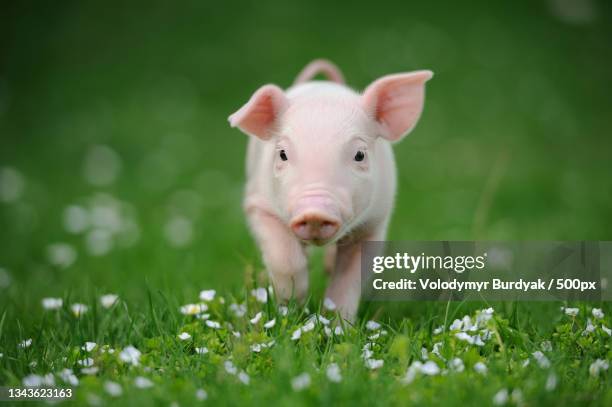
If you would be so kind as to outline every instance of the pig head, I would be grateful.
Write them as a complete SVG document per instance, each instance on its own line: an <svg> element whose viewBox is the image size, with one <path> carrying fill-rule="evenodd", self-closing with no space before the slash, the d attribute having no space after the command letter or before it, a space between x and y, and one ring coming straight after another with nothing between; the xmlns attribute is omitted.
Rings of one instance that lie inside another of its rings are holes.
<svg viewBox="0 0 612 407"><path fill-rule="evenodd" d="M331 299L345 319L353 321L359 305L361 242L369 240L384 240L393 205L396 186L396 170L391 144L400 140L411 131L419 119L424 104L425 84L432 76L431 71L419 71L385 76L373 82L360 94L345 86L341 72L329 61L317 60L306 66L292 87L285 91L270 83L259 88L245 105L229 117L230 126L239 128L250 137L247 155L247 182L244 205L249 224L262 252L263 259L278 297L282 300L305 298L308 288L307 245L327 245L326 266L332 274L326 296ZM320 72L330 80L316 81L310 80Z"/></svg>

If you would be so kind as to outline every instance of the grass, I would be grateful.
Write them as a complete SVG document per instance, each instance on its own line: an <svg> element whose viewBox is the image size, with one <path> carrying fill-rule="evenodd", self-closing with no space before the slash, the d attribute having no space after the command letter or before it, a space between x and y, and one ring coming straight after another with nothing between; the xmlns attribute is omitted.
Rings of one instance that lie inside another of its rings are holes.
<svg viewBox="0 0 612 407"><path fill-rule="evenodd" d="M3 338L2 380L5 385L19 386L33 372L42 375L52 372L57 385L65 386L61 372L70 368L79 379L74 403L132 405L136 403L193 405L205 397L207 403L236 405L269 403L280 405L386 404L391 405L478 405L503 404L518 405L607 405L612 399L609 371L594 368L597 359L610 360L610 335L602 327L610 326L609 306L603 319L594 318L591 305L579 304L577 316L568 315L554 306L547 328L541 331L520 304L497 304L487 310L474 310L478 304L417 304L419 317L372 322L367 316L353 326L339 322L332 311L319 308L314 300L305 307L290 304L285 314L271 296L264 303L251 294L234 296L218 293L203 309L206 319L180 313L179 303L160 292L149 292L147 304L140 304L140 309L119 298L108 310L93 298L86 313L76 316L69 306L71 299L66 296L60 309L37 312L30 327L22 327L18 320L11 330L19 333ZM131 345L141 352L137 366L121 359L121 351ZM476 345L457 335L462 332L472 337L479 335L484 342ZM91 357L96 370L92 375L80 362ZM122 388L120 395L106 391L109 380ZM140 388L135 384L139 376L150 380L150 387ZM340 374L327 375L331 364L336 364ZM96 342L92 351L82 349L86 342ZM595 328L586 334L587 319L593 321ZM476 329L457 323L467 318ZM219 329L206 325L205 321L219 322ZM31 338L31 345L23 348L18 343ZM244 314L236 311L238 303L242 305ZM190 334L187 339L179 338L182 333ZM205 354L195 351L205 347Z"/></svg>
<svg viewBox="0 0 612 407"><path fill-rule="evenodd" d="M595 359L610 360L610 340L598 323L595 333L582 335L593 308L603 308L605 326L611 327L609 303L363 303L356 327L345 327L345 335L328 338L319 323L296 342L289 338L319 309L326 282L319 250L315 251L311 269L310 313L295 305L282 317L273 302L258 303L249 290L269 285L241 210L246 137L228 127L225 119L265 82L287 86L308 60L324 56L339 64L350 84L359 89L386 73L428 68L437 74L428 86L425 111L414 133L395 148L399 177L399 193L389 235L390 240L610 240L612 196L609 125L611 100L610 6L594 2L594 17L583 24L571 24L546 2L521 1L510 4L410 2L354 2L349 6L327 2L259 2L230 7L218 2L188 1L179 6L149 1L145 6L96 2L43 5L3 2L0 17L0 169L3 175L0 209L0 384L18 385L30 374L55 374L69 367L79 379L77 403L111 402L103 385L110 380L120 384L124 395L111 401L122 404L194 404L197 388L206 390L209 404L406 404L489 405L500 390L520 390L523 402L509 395L509 403L531 405L611 405L610 372L588 373ZM481 347L463 342L447 329L454 320L491 306L495 311L487 326L495 334ZM211 319L221 323L221 330L210 329L201 320L180 314L180 306L198 301L200 289L217 289L217 297L209 306ZM407 385L402 380L424 346L445 375L419 375ZM361 354L372 332L363 327L369 319L378 321L388 333L373 341L373 358L385 361L380 369L367 369ZM113 355L92 351L98 374L86 376L78 362L88 356L81 348L88 340L117 349ZM80 207L94 225L66 226L67 207ZM138 367L118 361L118 352L130 344L143 353ZM63 298L61 310L45 311L40 303L44 297ZM246 386L223 365L231 357L236 368L250 375ZM120 301L109 310L100 305L100 295L118 293ZM294 392L291 379L308 372L311 385ZM342 382L330 382L325 373L331 362L339 366ZM237 318L227 307L247 301L248 316ZM90 310L78 319L69 309L73 303L86 303ZM22 181L23 188L10 200L16 183L6 181L6 169ZM156 386L143 390L133 386L137 375L150 379ZM464 372L453 372L446 363L456 357L464 361ZM539 349L552 365L542 369L532 355ZM276 344L255 354L249 346L271 340ZM580 308L575 319L560 311L561 304ZM254 326L247 321L262 310L262 321ZM446 362L430 353L437 342ZM486 376L472 368L479 361L487 366ZM276 325L267 331L261 324L276 317ZM177 339L183 330L193 336L189 342ZM207 355L195 354L194 347L207 346ZM432 332L442 324L448 331L434 336ZM26 349L17 345L30 337L33 343ZM557 378L554 390L546 390L551 377ZM548 340L553 350L541 349Z"/></svg>

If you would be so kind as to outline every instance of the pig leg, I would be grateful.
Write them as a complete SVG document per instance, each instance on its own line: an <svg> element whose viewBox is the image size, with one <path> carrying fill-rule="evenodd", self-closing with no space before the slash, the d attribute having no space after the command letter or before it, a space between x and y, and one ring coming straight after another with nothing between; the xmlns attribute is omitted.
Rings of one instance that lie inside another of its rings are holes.
<svg viewBox="0 0 612 407"><path fill-rule="evenodd" d="M287 227L276 217L261 209L251 209L248 213L249 223L261 250L264 263L266 267L279 300L286 301L293 297L300 301L304 300L308 289L308 279L307 260L304 248Z"/></svg>
<svg viewBox="0 0 612 407"><path fill-rule="evenodd" d="M325 247L324 262L324 270L328 275L332 275L335 267L337 248L337 244L333 244Z"/></svg>
<svg viewBox="0 0 612 407"><path fill-rule="evenodd" d="M337 250L335 268L332 275L331 281L326 293L326 298L330 298L336 305L338 311L343 318L353 323L358 310L361 293L361 245L364 241L375 240L384 240L386 227L381 230L369 235L364 238L350 241L350 242L337 244Z"/></svg>

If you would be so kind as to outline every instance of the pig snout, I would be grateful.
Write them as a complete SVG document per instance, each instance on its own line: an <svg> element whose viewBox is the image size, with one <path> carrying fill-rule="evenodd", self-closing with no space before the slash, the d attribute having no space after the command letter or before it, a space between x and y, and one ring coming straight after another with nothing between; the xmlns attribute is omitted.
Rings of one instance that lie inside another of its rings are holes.
<svg viewBox="0 0 612 407"><path fill-rule="evenodd" d="M322 196L310 196L302 198L298 201L294 208L292 217L289 225L293 232L299 239L315 243L323 243L332 239L340 229L341 224L340 215L338 210L332 199Z"/></svg>

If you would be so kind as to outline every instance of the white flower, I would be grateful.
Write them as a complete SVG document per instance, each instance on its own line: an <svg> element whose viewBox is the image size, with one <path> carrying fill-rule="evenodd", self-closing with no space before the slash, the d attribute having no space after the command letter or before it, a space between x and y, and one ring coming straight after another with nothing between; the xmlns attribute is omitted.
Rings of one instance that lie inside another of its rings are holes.
<svg viewBox="0 0 612 407"><path fill-rule="evenodd" d="M232 311L236 317L242 317L246 314L247 310L247 308L245 304L240 304L232 303L229 307L230 311Z"/></svg>
<svg viewBox="0 0 612 407"><path fill-rule="evenodd" d="M258 344L254 344L250 346L251 351L257 353L261 352L262 346L263 345Z"/></svg>
<svg viewBox="0 0 612 407"><path fill-rule="evenodd" d="M238 374L238 378L243 384L248 385L250 381L250 377L249 376L246 372L242 371Z"/></svg>
<svg viewBox="0 0 612 407"><path fill-rule="evenodd" d="M587 318L587 324L584 331L582 333L583 336L585 336L595 331L595 327L592 322L590 318Z"/></svg>
<svg viewBox="0 0 612 407"><path fill-rule="evenodd" d="M192 242L194 235L194 228L193 223L190 219L183 216L173 215L166 223L164 227L164 233L167 240L172 247L181 248L187 246Z"/></svg>
<svg viewBox="0 0 612 407"><path fill-rule="evenodd" d="M381 328L380 322L379 324L378 322L371 320L369 320L366 324L366 329L371 330L376 330Z"/></svg>
<svg viewBox="0 0 612 407"><path fill-rule="evenodd" d="M264 324L264 328L269 329L273 328L275 326L276 320L277 319L273 319L268 321Z"/></svg>
<svg viewBox="0 0 612 407"><path fill-rule="evenodd" d="M258 302L263 303L267 303L268 299L268 293L266 289L261 287L251 290L251 295L255 297Z"/></svg>
<svg viewBox="0 0 612 407"><path fill-rule="evenodd" d="M311 383L311 379L309 374L307 373L303 373L291 379L291 385L294 391L300 391L309 387Z"/></svg>
<svg viewBox="0 0 612 407"><path fill-rule="evenodd" d="M326 318L321 315L318 315L317 317L320 323L324 325L328 325L330 324L330 320Z"/></svg>
<svg viewBox="0 0 612 407"><path fill-rule="evenodd" d="M117 397L121 396L123 392L122 388L120 384L112 381L106 381L104 384L104 388L107 393L111 396L113 397Z"/></svg>
<svg viewBox="0 0 612 407"><path fill-rule="evenodd" d="M494 396L492 400L494 405L503 405L507 403L509 398L508 390L504 388L504 389L499 390Z"/></svg>
<svg viewBox="0 0 612 407"><path fill-rule="evenodd" d="M237 369L235 366L232 361L228 360L224 362L224 367L227 373L234 375L237 373Z"/></svg>
<svg viewBox="0 0 612 407"><path fill-rule="evenodd" d="M451 366L455 371L460 372L464 371L465 368L464 363L460 358L454 358L451 362Z"/></svg>
<svg viewBox="0 0 612 407"><path fill-rule="evenodd" d="M179 339L183 341L185 341L191 339L191 335L189 333L185 332L181 332L178 336Z"/></svg>
<svg viewBox="0 0 612 407"><path fill-rule="evenodd" d="M362 352L362 353L361 357L365 360L370 359L373 355L373 351L368 348L364 348Z"/></svg>
<svg viewBox="0 0 612 407"><path fill-rule="evenodd" d="M470 344L474 344L475 342L475 338L465 332L459 332L455 334L455 337L463 341L465 341L469 343Z"/></svg>
<svg viewBox="0 0 612 407"><path fill-rule="evenodd" d="M11 276L5 268L0 267L0 289L9 287L11 283Z"/></svg>
<svg viewBox="0 0 612 407"><path fill-rule="evenodd" d="M263 313L262 312L258 312L251 320L250 318L250 323L253 324L257 324L261 319L263 315Z"/></svg>
<svg viewBox="0 0 612 407"><path fill-rule="evenodd" d="M47 256L49 263L62 269L68 268L70 266L76 261L77 257L77 253L75 249L70 244L64 243L56 243L50 244L47 248Z"/></svg>
<svg viewBox="0 0 612 407"><path fill-rule="evenodd" d="M195 317L201 320L208 320L210 317L210 313L203 313L199 314Z"/></svg>
<svg viewBox="0 0 612 407"><path fill-rule="evenodd" d="M234 337L239 338L241 337L241 333L238 331L233 331L232 334Z"/></svg>
<svg viewBox="0 0 612 407"><path fill-rule="evenodd" d="M88 228L90 224L89 215L88 211L82 207L77 205L70 205L64 209L63 216L63 224L66 231L73 234L79 234L84 232Z"/></svg>
<svg viewBox="0 0 612 407"><path fill-rule="evenodd" d="M94 350L97 345L95 342L85 342L84 347L83 345L81 349L84 350L89 353L90 352Z"/></svg>
<svg viewBox="0 0 612 407"><path fill-rule="evenodd" d="M548 375L547 380L545 385L545 389L548 391L554 391L557 385L557 376L553 373L552 372Z"/></svg>
<svg viewBox="0 0 612 407"><path fill-rule="evenodd" d="M79 382L78 378L76 377L71 369L63 369L59 374L60 377L62 381L71 385L72 386L78 386Z"/></svg>
<svg viewBox="0 0 612 407"><path fill-rule="evenodd" d="M450 326L449 325L449 330L451 331L456 330L460 330L463 324L463 323L461 320L457 319L456 318Z"/></svg>
<svg viewBox="0 0 612 407"><path fill-rule="evenodd" d="M478 327L482 327L486 325L487 322L493 318L493 314L494 312L493 308L486 308L488 309L483 309L477 312L476 319L476 324Z"/></svg>
<svg viewBox="0 0 612 407"><path fill-rule="evenodd" d="M89 254L93 256L102 256L108 254L112 250L114 242L113 241L113 235L111 231L107 229L103 228L95 228L86 233L85 240L86 248Z"/></svg>
<svg viewBox="0 0 612 407"><path fill-rule="evenodd" d="M195 350L196 353L199 354L207 354L209 352L208 348L204 347L196 347Z"/></svg>
<svg viewBox="0 0 612 407"><path fill-rule="evenodd" d="M17 345L21 348L26 348L30 347L32 343L32 339L31 338L27 338L29 339L24 340Z"/></svg>
<svg viewBox="0 0 612 407"><path fill-rule="evenodd" d="M606 361L601 359L598 359L590 365L589 370L590 375L594 377L597 377L602 370L604 371L608 370L610 364Z"/></svg>
<svg viewBox="0 0 612 407"><path fill-rule="evenodd" d="M417 360L412 363L407 370L406 375L400 380L404 384L410 384L416 377L417 373L419 373L423 363Z"/></svg>
<svg viewBox="0 0 612 407"><path fill-rule="evenodd" d="M100 302L103 307L107 309L112 307L117 301L118 300L118 296L114 294L105 294L107 295L102 295L100 298Z"/></svg>
<svg viewBox="0 0 612 407"><path fill-rule="evenodd" d="M140 355L141 357L141 352L133 346L129 345L120 352L119 357L123 362L128 363L129 363L135 366L139 365Z"/></svg>
<svg viewBox="0 0 612 407"><path fill-rule="evenodd" d="M199 296L200 300L208 302L212 301L214 299L216 292L216 290L212 289L210 290L203 290L201 291Z"/></svg>
<svg viewBox="0 0 612 407"><path fill-rule="evenodd" d="M564 310L565 314L573 317L577 316L579 312L579 309L577 308L564 308Z"/></svg>
<svg viewBox="0 0 612 407"><path fill-rule="evenodd" d="M338 336L343 335L344 333L344 332L341 326L336 326L334 329L334 334Z"/></svg>
<svg viewBox="0 0 612 407"><path fill-rule="evenodd" d="M208 327L215 329L220 329L221 326L219 322L210 320L206 320L205 323Z"/></svg>
<svg viewBox="0 0 612 407"><path fill-rule="evenodd" d="M612 329L608 328L604 325L602 323L602 327L601 325L603 331L605 332L610 336L612 336Z"/></svg>
<svg viewBox="0 0 612 407"><path fill-rule="evenodd" d="M34 374L32 374L27 376L22 379L22 382L25 387L37 387L42 386L42 376Z"/></svg>
<svg viewBox="0 0 612 407"><path fill-rule="evenodd" d="M201 389L197 389L195 395L196 399L200 401L206 400L208 397L208 396L207 392L203 389L199 388Z"/></svg>
<svg viewBox="0 0 612 407"><path fill-rule="evenodd" d="M80 303L76 303L71 305L71 310L72 312L75 317L80 317L88 311L88 306L84 304Z"/></svg>
<svg viewBox="0 0 612 407"><path fill-rule="evenodd" d="M141 376L137 376L134 380L134 386L138 388L143 389L149 388L153 386L153 382L147 378Z"/></svg>
<svg viewBox="0 0 612 407"><path fill-rule="evenodd" d="M429 357L427 348L423 347L422 346L421 353L421 357L423 360L427 360Z"/></svg>
<svg viewBox="0 0 612 407"><path fill-rule="evenodd" d="M0 359L4 357L4 354L2 353L0 353Z"/></svg>
<svg viewBox="0 0 612 407"><path fill-rule="evenodd" d="M16 169L12 167L4 167L0 169L0 202L10 203L15 202L21 197L25 188L25 177Z"/></svg>
<svg viewBox="0 0 612 407"><path fill-rule="evenodd" d="M552 345L550 341L544 341L541 343L541 347L543 351L550 352L552 351Z"/></svg>
<svg viewBox="0 0 612 407"><path fill-rule="evenodd" d="M45 310L56 310L62 307L64 301L60 298L43 298L42 301L42 305Z"/></svg>
<svg viewBox="0 0 612 407"><path fill-rule="evenodd" d="M311 320L309 321L302 326L304 327L301 328L303 332L308 332L314 329L315 328L315 324L313 320Z"/></svg>
<svg viewBox="0 0 612 407"><path fill-rule="evenodd" d="M85 367L90 367L94 365L94 359L92 358L87 358L85 359L79 360L77 361L78 365Z"/></svg>
<svg viewBox="0 0 612 407"><path fill-rule="evenodd" d="M372 370L378 369L382 367L384 364L384 360L380 359L366 359L365 362L366 367L367 367Z"/></svg>
<svg viewBox="0 0 612 407"><path fill-rule="evenodd" d="M438 327L433 330L433 334L436 335L437 335L443 332L444 327L442 326L440 326Z"/></svg>
<svg viewBox="0 0 612 407"><path fill-rule="evenodd" d="M532 353L533 356L536 360L541 368L545 369L550 367L550 362L548 358L540 351L536 351Z"/></svg>
<svg viewBox="0 0 612 407"><path fill-rule="evenodd" d="M471 319L469 315L465 315L462 320L462 330L464 331L468 331L468 330L472 331L476 329L478 327L474 326L473 325Z"/></svg>
<svg viewBox="0 0 612 407"><path fill-rule="evenodd" d="M491 307L489 307L489 308L481 310L481 313L488 315L493 315L494 311L495 310Z"/></svg>
<svg viewBox="0 0 612 407"><path fill-rule="evenodd" d="M122 167L122 162L121 158L117 152L109 146L105 145L95 145L90 147L86 154L83 166L83 176L89 183L95 186L106 186L112 184L118 176Z"/></svg>
<svg viewBox="0 0 612 407"><path fill-rule="evenodd" d="M115 349L109 347L108 345L104 345L101 349L101 352L104 353L113 354L115 353Z"/></svg>
<svg viewBox="0 0 612 407"><path fill-rule="evenodd" d="M288 307L286 306L282 305L278 307L278 311L281 316L286 316L288 313Z"/></svg>
<svg viewBox="0 0 612 407"><path fill-rule="evenodd" d="M187 304L180 307L180 310L181 314L186 315L196 315L204 312L207 311L208 307L207 305L203 303L198 303L200 304Z"/></svg>
<svg viewBox="0 0 612 407"><path fill-rule="evenodd" d="M604 317L604 313L603 313L602 309L597 308L593 308L592 311L592 315L597 319L601 319Z"/></svg>
<svg viewBox="0 0 612 407"><path fill-rule="evenodd" d="M477 362L473 367L476 372L484 375L487 373L488 369L486 365L482 362Z"/></svg>
<svg viewBox="0 0 612 407"><path fill-rule="evenodd" d="M435 362L431 361L427 361L427 362L423 364L420 368L421 373L431 376L436 375L440 373L440 369L438 365Z"/></svg>
<svg viewBox="0 0 612 407"><path fill-rule="evenodd" d="M445 358L441 355L440 350L440 349L443 345L443 343L441 342L435 342L432 349L432 353L444 360Z"/></svg>
<svg viewBox="0 0 612 407"><path fill-rule="evenodd" d="M86 375L94 375L98 373L99 369L99 368L95 366L90 366L92 367L86 367L81 369L81 373L85 374Z"/></svg>
<svg viewBox="0 0 612 407"><path fill-rule="evenodd" d="M332 363L327 367L326 371L326 375L328 379L332 382L337 383L341 382L342 378L341 372L339 367L336 363Z"/></svg>
<svg viewBox="0 0 612 407"><path fill-rule="evenodd" d="M336 309L337 307L335 303L329 298L325 298L323 303L323 307L328 310L331 311L337 310Z"/></svg>
<svg viewBox="0 0 612 407"><path fill-rule="evenodd" d="M291 338L291 340L298 340L301 336L302 330L303 329L299 328L293 332Z"/></svg>

